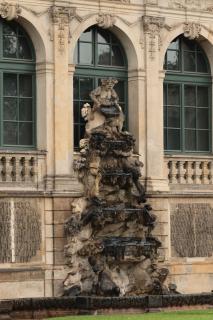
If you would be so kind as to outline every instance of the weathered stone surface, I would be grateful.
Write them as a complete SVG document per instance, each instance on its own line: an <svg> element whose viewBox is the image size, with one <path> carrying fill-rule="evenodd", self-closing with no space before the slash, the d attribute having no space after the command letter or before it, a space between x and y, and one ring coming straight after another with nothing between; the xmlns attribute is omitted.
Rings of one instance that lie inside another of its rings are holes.
<svg viewBox="0 0 213 320"><path fill-rule="evenodd" d="M145 190L140 180L142 163L133 156L134 138L128 131L122 131L124 118L122 110L118 102L118 96L113 88L117 80L103 79L101 85L89 94L94 103L92 108L87 102L82 109L82 115L87 122L85 129L85 137L80 142L80 158L74 162L74 169L78 174L79 180L84 184L84 197L74 200L71 205L71 214L65 224L65 234L67 241L65 248L65 256L68 269L68 274L64 281L64 295L77 296L81 295L114 296L127 296L145 294L162 294L170 291L163 284L168 274L168 269L157 267L157 262L159 255L158 250L161 245L160 241L152 235L156 222L156 217L150 205L146 204ZM62 236L61 224L54 226L54 236ZM155 233L167 236L163 223L161 223Z"/></svg>

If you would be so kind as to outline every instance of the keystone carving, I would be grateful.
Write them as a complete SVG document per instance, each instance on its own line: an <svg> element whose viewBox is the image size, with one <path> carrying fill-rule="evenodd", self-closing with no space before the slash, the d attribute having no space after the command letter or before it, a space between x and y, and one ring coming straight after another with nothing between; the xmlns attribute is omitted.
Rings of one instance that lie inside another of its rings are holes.
<svg viewBox="0 0 213 320"><path fill-rule="evenodd" d="M71 33L69 28L69 24L74 16L76 15L76 8L65 7L61 6L52 6L49 11L50 12L50 16L52 20L53 23L58 26L58 39L59 49L62 53L64 51L66 38L66 27L68 30L68 41L69 41L71 37Z"/></svg>
<svg viewBox="0 0 213 320"><path fill-rule="evenodd" d="M15 19L20 15L21 11L21 9L19 5L17 4L11 4L7 2L2 2L0 5L0 16L5 19L9 21Z"/></svg>
<svg viewBox="0 0 213 320"><path fill-rule="evenodd" d="M151 59L154 59L154 56L156 44L156 39L157 37L158 45L158 49L160 48L161 44L161 37L160 33L161 29L165 26L165 18L163 17L144 16L143 16L143 23L144 33L150 34L149 35L150 40L149 44L149 48L150 54Z"/></svg>
<svg viewBox="0 0 213 320"><path fill-rule="evenodd" d="M104 29L107 29L111 27L115 24L116 20L114 16L110 14L108 14L100 13L96 21L97 21L98 26Z"/></svg>
<svg viewBox="0 0 213 320"><path fill-rule="evenodd" d="M190 23L185 23L184 26L184 36L190 39L191 40L198 38L200 35L201 29L201 25L198 23L192 22Z"/></svg>

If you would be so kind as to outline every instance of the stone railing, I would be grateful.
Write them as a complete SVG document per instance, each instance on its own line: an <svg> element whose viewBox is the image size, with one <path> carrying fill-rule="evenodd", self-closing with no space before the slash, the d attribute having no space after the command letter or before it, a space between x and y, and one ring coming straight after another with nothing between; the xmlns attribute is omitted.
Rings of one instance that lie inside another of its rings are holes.
<svg viewBox="0 0 213 320"><path fill-rule="evenodd" d="M198 157L200 156L165 156L165 173L168 179L170 184L181 184L196 185L200 184L207 185L213 184L213 157L204 156Z"/></svg>
<svg viewBox="0 0 213 320"><path fill-rule="evenodd" d="M15 189L30 188L40 190L44 189L44 178L46 174L46 152L40 151L42 152L16 152L0 151L0 189L9 189L13 190Z"/></svg>

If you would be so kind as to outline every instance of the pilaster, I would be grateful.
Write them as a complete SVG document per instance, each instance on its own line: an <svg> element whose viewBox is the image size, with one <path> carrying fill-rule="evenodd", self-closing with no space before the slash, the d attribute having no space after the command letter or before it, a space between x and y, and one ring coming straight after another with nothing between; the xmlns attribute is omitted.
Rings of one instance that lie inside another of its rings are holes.
<svg viewBox="0 0 213 320"><path fill-rule="evenodd" d="M59 6L52 6L50 12L50 16L52 20L52 35L55 67L54 72L54 147L55 153L54 157L55 167L55 190L60 191L70 191L70 179L72 164L72 115L70 95L70 91L71 89L69 79L68 56L68 45L70 38L70 32L69 25L71 20L75 14L75 8Z"/></svg>
<svg viewBox="0 0 213 320"><path fill-rule="evenodd" d="M169 191L168 183L164 175L164 162L163 129L163 79L162 74L159 75L159 49L161 45L161 30L164 26L164 17L143 16L144 38L146 67L146 120L147 124L146 131L147 140L146 161L146 165L147 187L148 191Z"/></svg>

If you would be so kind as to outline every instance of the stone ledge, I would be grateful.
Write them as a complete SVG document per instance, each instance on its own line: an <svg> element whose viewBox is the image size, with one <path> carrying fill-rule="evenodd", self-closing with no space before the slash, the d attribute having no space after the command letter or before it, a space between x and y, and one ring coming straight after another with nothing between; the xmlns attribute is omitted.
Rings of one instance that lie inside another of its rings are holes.
<svg viewBox="0 0 213 320"><path fill-rule="evenodd" d="M95 311L108 313L108 311L117 310L117 311L125 309L128 313L128 309L144 312L151 311L155 309L170 308L174 307L181 308L179 307L187 308L191 306L209 307L212 308L213 304L213 293L206 293L202 294L189 294L153 296L146 295L142 296L122 297L93 297L87 296L71 297L49 298L31 298L7 300L0 300L0 314L7 314L10 319L26 319L26 315L29 319L42 319L42 317L58 316L66 314L68 310L70 314L81 314L83 310L88 314L94 314Z"/></svg>

